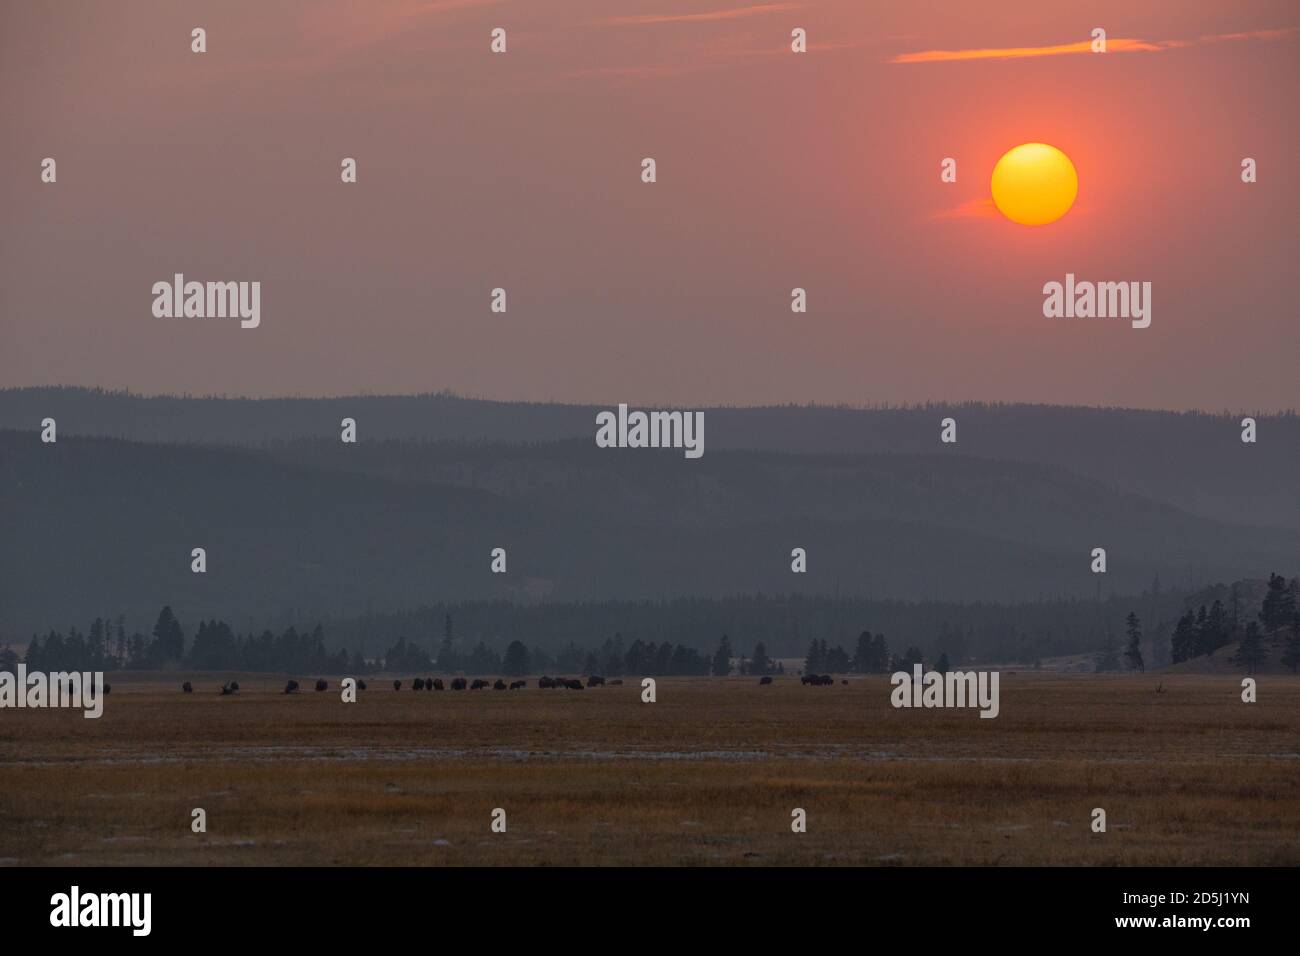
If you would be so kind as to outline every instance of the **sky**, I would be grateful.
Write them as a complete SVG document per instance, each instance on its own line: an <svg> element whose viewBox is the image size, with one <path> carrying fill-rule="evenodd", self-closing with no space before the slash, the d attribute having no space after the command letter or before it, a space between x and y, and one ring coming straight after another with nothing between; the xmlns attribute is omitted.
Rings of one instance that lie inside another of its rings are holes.
<svg viewBox="0 0 1300 956"><path fill-rule="evenodd" d="M489 0L38 4L3 0L0 20L0 386L82 385L146 392L267 396L448 391L495 399L677 405L987 401L1265 411L1300 407L1300 333L1295 294L1300 8L1289 2L922 2L871 4L855 0ZM990 172L1003 151L1036 140L1060 147L1079 171L1079 196L1068 215L1045 227L1016 226L988 206ZM1043 317L1043 285L1069 273L1083 280L1152 282L1152 324ZM154 317L152 286L180 272L188 279L261 282L261 324ZM807 289L807 314L791 313L792 288ZM342 158L357 159L357 183L340 182ZM489 51L492 28L506 29L507 53ZM1094 27L1106 29L1107 53L1087 49ZM207 30L207 53L191 53L191 29ZM1242 158L1257 160L1258 182L1241 182ZM494 287L507 289L507 312L489 311ZM957 159L957 182L940 182L943 158ZM794 28L807 30L808 53L790 51ZM43 158L57 160L57 183L41 182ZM642 158L656 159L657 182L641 182Z"/></svg>

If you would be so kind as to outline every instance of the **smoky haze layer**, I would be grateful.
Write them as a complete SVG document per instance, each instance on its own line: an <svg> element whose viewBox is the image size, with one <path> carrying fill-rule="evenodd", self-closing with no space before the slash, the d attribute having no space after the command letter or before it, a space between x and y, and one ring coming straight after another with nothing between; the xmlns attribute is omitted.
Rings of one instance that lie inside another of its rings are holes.
<svg viewBox="0 0 1300 956"><path fill-rule="evenodd" d="M1300 181L1291 171L1300 129L1291 119L1300 76L1300 8L1286 0L1051 3L1001 0L998 17L968 0L915 3L611 0L230 0L216 5L134 0L128 3L5 3L0 38L0 209L0 382L38 386L67 382L173 393L311 394L449 389L507 399L615 402L623 398L697 404L978 399L1157 408L1297 407L1295 263L1300 257ZM1059 147L1077 167L1080 193L1068 215L1043 229L1015 226L988 204L991 169L1009 148L1035 140ZM1152 325L1044 317L1042 286L1069 273L1084 281L1151 282ZM261 281L260 325L154 317L152 287L180 272L190 281ZM1108 29L1110 52L899 62L924 51L1035 50L1086 43L1095 25ZM509 52L490 53L490 30L508 30ZM508 291L508 312L490 312L491 289ZM790 51L793 27L807 30L808 53ZM792 288L806 289L808 312L791 313ZM942 158L957 159L957 181L940 181ZM207 30L207 52L191 53L191 30ZM57 160L57 182L42 182L42 159ZM657 161L656 183L641 182L643 158ZM1258 161L1257 182L1241 181L1245 157ZM342 182L343 159L356 159L357 182Z"/></svg>
<svg viewBox="0 0 1300 956"><path fill-rule="evenodd" d="M529 443L380 440L345 445L335 436L271 442L259 447L143 442L78 435L65 411L57 444L43 444L35 427L0 434L0 635L12 638L109 614L149 621L166 602L190 620L217 615L240 626L285 615L339 617L477 598L525 603L766 593L836 594L974 602L1137 593L1159 578L1182 587L1229 580L1300 566L1300 533L1284 524L1251 527L1206 517L1050 464L978 457L938 446L936 410L911 414L936 436L928 453L797 453L710 447L702 460L687 461L678 450L598 450L590 438ZM311 410L323 433L344 407L375 400L287 403L297 413ZM774 417L799 413L868 422L875 413L774 409ZM508 552L508 574L490 574L490 551L499 546ZM1092 548L1108 549L1108 574L1089 573ZM791 548L807 549L808 573L791 574ZM191 573L190 551L207 549L208 573ZM536 414L587 416L585 410L541 407ZM382 415L357 412L361 435ZM202 402L203 409L241 408L240 403ZM710 419L709 435L728 432Z"/></svg>
<svg viewBox="0 0 1300 956"><path fill-rule="evenodd" d="M706 457L721 450L872 454L945 454L1049 465L1225 523L1300 529L1300 418L1292 414L1178 412L1014 404L935 404L917 407L865 409L808 405L706 409ZM147 396L74 388L0 389L0 428L31 431L47 416L57 419L60 434L117 437L136 441L260 445L309 437L337 443L342 418L356 418L361 445L383 439L516 443L580 440L594 443L596 406L475 400L447 394L260 399ZM371 447L362 454L343 456L334 463L350 468L400 468ZM958 421L956 446L939 444L940 420L950 415ZM1241 443L1241 419L1247 414L1257 418L1259 441L1253 445Z"/></svg>

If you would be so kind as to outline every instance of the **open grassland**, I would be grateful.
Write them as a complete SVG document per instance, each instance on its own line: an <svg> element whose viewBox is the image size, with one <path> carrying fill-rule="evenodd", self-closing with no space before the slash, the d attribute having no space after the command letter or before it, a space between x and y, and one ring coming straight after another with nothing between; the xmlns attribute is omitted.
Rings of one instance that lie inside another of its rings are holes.
<svg viewBox="0 0 1300 956"><path fill-rule="evenodd" d="M391 678L371 677L357 704L342 704L336 679L325 693L280 694L284 679L265 675L117 674L101 720L57 710L0 710L0 862L7 864L1078 864L1300 864L1300 678L1262 676L1258 704L1242 704L1238 677L1070 676L1003 672L1000 717L980 720L977 710L894 710L883 675L816 689L785 677L764 688L753 679L660 678L656 704L641 703L639 682L581 691L539 690L437 692L392 691ZM1092 808L1107 809L1108 833L1090 832ZM207 810L207 834L191 833L191 809ZM217 696L220 681L235 676L243 688L236 697ZM791 810L807 810L808 832L791 833ZM490 832L491 813L506 809L507 833ZM187 677L196 684L193 696L178 689Z"/></svg>

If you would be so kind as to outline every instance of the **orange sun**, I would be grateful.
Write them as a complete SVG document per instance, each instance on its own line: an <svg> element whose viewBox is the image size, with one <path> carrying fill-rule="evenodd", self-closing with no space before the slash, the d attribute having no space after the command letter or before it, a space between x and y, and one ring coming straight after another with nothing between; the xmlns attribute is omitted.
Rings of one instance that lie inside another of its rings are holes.
<svg viewBox="0 0 1300 956"><path fill-rule="evenodd" d="M1078 177L1073 163L1060 149L1043 143L1027 143L1015 147L1004 154L995 165L991 179L992 198L999 211L1011 221L1024 225L1044 225L1060 219L1072 207L1078 191Z"/></svg>

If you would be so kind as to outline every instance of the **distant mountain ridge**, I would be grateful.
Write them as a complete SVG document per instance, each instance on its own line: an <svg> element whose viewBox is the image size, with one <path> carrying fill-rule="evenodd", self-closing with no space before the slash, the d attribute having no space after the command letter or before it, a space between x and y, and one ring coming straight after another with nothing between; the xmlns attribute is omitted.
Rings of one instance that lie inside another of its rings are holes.
<svg viewBox="0 0 1300 956"><path fill-rule="evenodd" d="M0 432L0 638L26 639L32 631L125 612L134 620L150 619L165 602L189 620L216 615L238 624L284 617L350 617L447 601L557 602L767 593L840 594L911 600L1013 601L1140 592L1158 577L1182 587L1300 567L1300 533L1288 528L1251 528L1209 520L1049 465L984 459L956 453L838 455L716 450L693 462L670 450L600 450L586 439L530 445L375 441L344 446L336 436L251 447L133 442L61 433L57 444L42 444L37 429ZM490 574L490 550L499 546L508 552L508 574ZM1090 574L1090 550L1108 548L1108 574ZM190 573L190 549L207 548L208 573ZM807 548L808 573L790 573L793 547Z"/></svg>
<svg viewBox="0 0 1300 956"><path fill-rule="evenodd" d="M788 406L706 409L706 452L745 450L810 454L915 454L948 453L1053 466L1204 516L1234 524L1300 529L1300 418L1293 413L1257 415L1259 438L1255 445L1241 442L1241 415L1024 405L938 405L921 407L860 409L822 406ZM577 440L594 442L596 413L606 406L500 402L442 394L271 399L152 397L76 388L0 389L0 429L34 430L45 416L57 418L61 434L126 438L146 442L183 442L255 446L307 438L337 440L341 418L356 418L362 443L389 439L517 444ZM943 447L939 441L939 420L949 415L958 421L958 444Z"/></svg>

